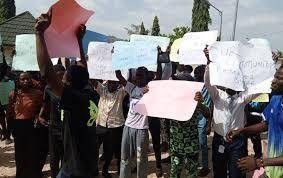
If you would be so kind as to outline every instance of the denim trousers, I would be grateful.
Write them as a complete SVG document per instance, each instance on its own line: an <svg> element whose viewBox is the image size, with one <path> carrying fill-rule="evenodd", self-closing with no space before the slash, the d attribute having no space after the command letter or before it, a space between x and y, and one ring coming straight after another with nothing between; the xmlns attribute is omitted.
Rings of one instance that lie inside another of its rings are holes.
<svg viewBox="0 0 283 178"><path fill-rule="evenodd" d="M207 141L206 126L207 122L206 118L202 116L199 121L198 125L199 139L200 148L201 154L201 164L202 168L208 168L208 148Z"/></svg>

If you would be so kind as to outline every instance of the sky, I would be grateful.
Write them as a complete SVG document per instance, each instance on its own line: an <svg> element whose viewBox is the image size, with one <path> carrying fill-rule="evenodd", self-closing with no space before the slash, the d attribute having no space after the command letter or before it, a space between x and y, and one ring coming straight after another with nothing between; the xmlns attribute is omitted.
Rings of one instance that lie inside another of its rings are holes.
<svg viewBox="0 0 283 178"><path fill-rule="evenodd" d="M172 33L173 28L179 26L191 26L191 20L193 4L193 0L75 0L80 4L87 9L94 10L95 14L90 19L87 24L87 28L94 31L107 35L112 35L124 39L128 39L127 31L124 28L134 24L138 25L143 21L146 28L151 28L153 19L156 14L159 18L159 22L162 34L167 34ZM278 49L283 51L283 0L240 0L238 15L236 34L236 40L245 41L252 38L265 38L269 40L274 50ZM222 40L225 41L231 40L236 0L210 0L211 3L223 12L223 27ZM47 11L49 7L58 0L15 0L16 4L17 14L21 13L25 11L29 11L36 17L42 13ZM210 7L210 12L212 23L209 28L211 30L220 30L220 14L214 9Z"/></svg>

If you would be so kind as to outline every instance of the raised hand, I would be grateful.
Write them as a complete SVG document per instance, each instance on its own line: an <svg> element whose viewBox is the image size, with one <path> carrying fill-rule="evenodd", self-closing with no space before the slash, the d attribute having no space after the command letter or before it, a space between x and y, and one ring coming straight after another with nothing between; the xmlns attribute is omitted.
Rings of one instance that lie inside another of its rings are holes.
<svg viewBox="0 0 283 178"><path fill-rule="evenodd" d="M208 46L207 44L203 51L207 59L207 64L210 64L211 61L210 60L209 53Z"/></svg>
<svg viewBox="0 0 283 178"><path fill-rule="evenodd" d="M143 94L145 94L149 92L149 87L150 86L146 85L143 90Z"/></svg>
<svg viewBox="0 0 283 178"><path fill-rule="evenodd" d="M41 16L36 19L35 29L36 33L41 34L43 34L48 27L50 26L52 18L52 10L51 8L47 14L41 14Z"/></svg>
<svg viewBox="0 0 283 178"><path fill-rule="evenodd" d="M203 101L203 98L201 92L197 92L195 95L194 100L198 102L200 105Z"/></svg>

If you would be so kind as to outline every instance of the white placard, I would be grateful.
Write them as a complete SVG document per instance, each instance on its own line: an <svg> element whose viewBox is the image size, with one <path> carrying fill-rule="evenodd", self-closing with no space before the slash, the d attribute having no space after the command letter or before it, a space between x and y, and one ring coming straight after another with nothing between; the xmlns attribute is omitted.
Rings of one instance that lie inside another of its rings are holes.
<svg viewBox="0 0 283 178"><path fill-rule="evenodd" d="M116 77L114 69L112 67L112 54L113 44L111 44L103 42L91 42L89 43L88 52L88 58L89 56L88 64L88 68L89 74L91 79L99 79L106 80L119 81ZM123 70L121 74L125 77L127 77L127 70Z"/></svg>
<svg viewBox="0 0 283 178"><path fill-rule="evenodd" d="M180 39L176 39L173 43L171 47L170 56L170 60L175 62L179 62L179 56L178 58L179 54L179 50L183 40L183 38L178 38Z"/></svg>
<svg viewBox="0 0 283 178"><path fill-rule="evenodd" d="M36 44L35 35L33 34L26 34L22 35L17 35L16 38L16 53L13 59L13 61L12 66L13 70L26 71L39 71L39 69L37 61L36 48Z"/></svg>
<svg viewBox="0 0 283 178"><path fill-rule="evenodd" d="M167 37L154 36L144 35L140 35L133 34L130 38L130 42L136 42L138 41L149 42L155 45L157 49L158 46L161 47L161 48L164 53L169 45L170 41L171 40Z"/></svg>
<svg viewBox="0 0 283 178"><path fill-rule="evenodd" d="M251 94L260 93L271 93L270 87L271 81L274 75L276 70L275 65L272 59L272 55L270 46L266 43L258 43L253 40L247 43L235 42L218 42L213 45L210 50L210 58L212 62L210 65L210 69L211 85L217 85L222 86L238 91L247 91Z"/></svg>
<svg viewBox="0 0 283 178"><path fill-rule="evenodd" d="M205 32L190 32L184 35L179 51L179 62L182 64L190 65L201 64L206 64L207 61L205 56L203 52L203 50L206 46L206 45L210 46L216 42L218 35L218 31L207 31Z"/></svg>

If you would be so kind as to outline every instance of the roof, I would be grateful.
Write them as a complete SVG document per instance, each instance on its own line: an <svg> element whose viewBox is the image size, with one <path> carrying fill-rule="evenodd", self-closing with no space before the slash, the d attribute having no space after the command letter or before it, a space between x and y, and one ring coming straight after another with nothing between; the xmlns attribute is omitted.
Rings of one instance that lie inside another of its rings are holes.
<svg viewBox="0 0 283 178"><path fill-rule="evenodd" d="M16 35L25 34L34 34L34 27L36 19L34 18L30 12L26 11L5 21L0 24L0 34L2 38L2 42L4 46L14 46L15 44Z"/></svg>

